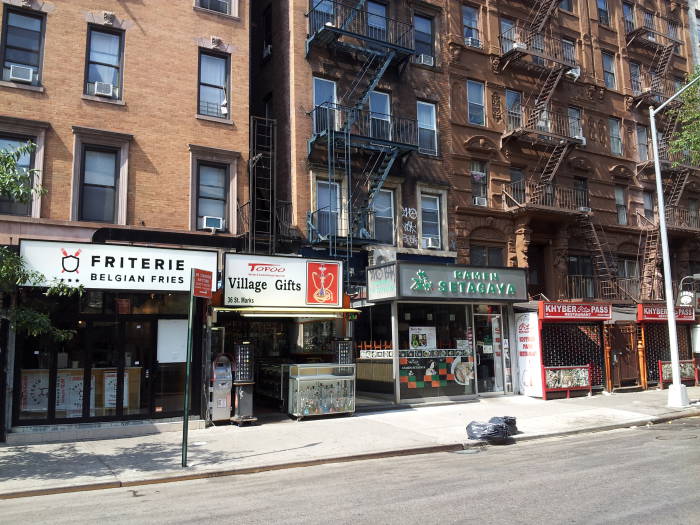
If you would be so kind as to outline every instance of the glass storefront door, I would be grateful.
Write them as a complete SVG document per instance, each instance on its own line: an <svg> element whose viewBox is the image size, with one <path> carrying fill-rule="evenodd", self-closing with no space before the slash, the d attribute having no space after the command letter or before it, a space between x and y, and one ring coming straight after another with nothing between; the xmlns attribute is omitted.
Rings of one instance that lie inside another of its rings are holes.
<svg viewBox="0 0 700 525"><path fill-rule="evenodd" d="M474 330L477 388L479 393L498 392L503 392L504 388L503 375L503 323L500 306L488 305L474 305Z"/></svg>

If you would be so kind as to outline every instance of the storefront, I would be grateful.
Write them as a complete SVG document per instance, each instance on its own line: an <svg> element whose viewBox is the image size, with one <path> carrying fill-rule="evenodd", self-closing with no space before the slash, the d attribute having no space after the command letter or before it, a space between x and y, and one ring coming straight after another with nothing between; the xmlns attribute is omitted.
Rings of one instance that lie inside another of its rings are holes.
<svg viewBox="0 0 700 525"><path fill-rule="evenodd" d="M644 353L643 372L649 386L659 384L660 378L659 362L666 363L671 361L668 331L668 312L665 304L639 304L637 311L637 320L641 328L641 339ZM695 312L693 306L676 306L675 311L679 358L681 362L682 376L686 378L694 378L694 366L691 339L691 329L695 322ZM668 368L665 374L667 382L670 375L670 366L662 365Z"/></svg>
<svg viewBox="0 0 700 525"><path fill-rule="evenodd" d="M183 412L184 376L187 335L187 311L191 269L196 267L217 273L217 252L134 246L23 240L20 244L20 252L28 267L44 275L47 283L59 280L70 286L83 286L85 293L64 298L44 297L42 288L22 287L19 294L20 305L38 305L49 312L55 327L74 331L74 336L67 342L57 342L48 337L34 337L20 333L16 334L14 354L13 426L39 425L88 421L113 421L181 416ZM194 392L200 388L202 323L197 323L192 374ZM199 414L199 403L191 404L192 413Z"/></svg>
<svg viewBox="0 0 700 525"><path fill-rule="evenodd" d="M571 303L539 301L537 305L537 311L522 312L516 313L517 339L516 343L519 363L519 379L520 391L526 395L547 398L557 392L568 396L574 390L590 391L603 388L607 376L605 366L604 322L612 320L612 305L605 303Z"/></svg>
<svg viewBox="0 0 700 525"><path fill-rule="evenodd" d="M287 410L290 366L296 365L337 363L336 347L338 340L348 335L349 318L360 311L344 307L343 280L343 266L342 262L307 259L296 257L256 256L230 253L225 255L223 300L220 305L214 307L214 332L221 343L212 348L213 355L219 352L233 354L234 346L245 341L250 342L255 356L255 410ZM316 384L307 380L303 385L308 388L307 396L344 391L344 398L351 398L354 410L354 380L350 388L346 375L335 380L330 378ZM317 413L306 415L321 415L336 408L320 399L304 399L314 406Z"/></svg>
<svg viewBox="0 0 700 525"><path fill-rule="evenodd" d="M451 265L421 264L397 261L367 269L367 304L362 308L363 314L354 327L358 350L357 368L358 401L408 403L427 400L460 399L481 394L513 392L513 374L511 337L512 303L526 299L526 280L524 270L508 268L474 268Z"/></svg>

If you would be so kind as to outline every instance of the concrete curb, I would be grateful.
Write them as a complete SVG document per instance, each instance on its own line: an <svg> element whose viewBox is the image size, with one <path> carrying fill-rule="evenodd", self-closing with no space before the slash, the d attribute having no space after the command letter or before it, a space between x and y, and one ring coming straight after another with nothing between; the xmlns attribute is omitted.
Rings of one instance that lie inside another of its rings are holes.
<svg viewBox="0 0 700 525"><path fill-rule="evenodd" d="M444 452L453 452L473 448L492 446L487 441L470 441L468 442L417 447L390 451L377 452L340 457L324 458L263 466L174 475L157 478L129 481L102 482L5 493L0 493L1 500L77 492L140 486L185 481L251 474L263 472L339 463ZM543 434L513 437L512 443L521 442L591 433L597 433L638 426L654 425L685 418L700 416L700 409L690 412L685 412L607 425Z"/></svg>

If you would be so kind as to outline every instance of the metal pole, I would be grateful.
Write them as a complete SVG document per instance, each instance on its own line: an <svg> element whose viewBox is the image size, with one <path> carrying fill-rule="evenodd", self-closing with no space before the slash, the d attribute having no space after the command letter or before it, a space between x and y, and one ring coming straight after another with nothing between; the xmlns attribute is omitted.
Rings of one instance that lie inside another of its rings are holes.
<svg viewBox="0 0 700 525"><path fill-rule="evenodd" d="M190 385L191 369L193 332L195 303L194 290L194 277L195 269L191 269L191 278L190 297L188 321L188 327L187 350L185 366L185 388L184 395L183 418L182 449L182 468L187 467L187 455L188 433L190 394Z"/></svg>
<svg viewBox="0 0 700 525"><path fill-rule="evenodd" d="M658 145L654 107L649 108L650 117L657 197L658 199L659 223L662 253L664 286L666 300L669 338L673 383L669 386L668 406L682 408L690 405L685 387L680 380L680 371L674 301L671 279L671 269L664 201ZM659 374L663 373L659 369Z"/></svg>

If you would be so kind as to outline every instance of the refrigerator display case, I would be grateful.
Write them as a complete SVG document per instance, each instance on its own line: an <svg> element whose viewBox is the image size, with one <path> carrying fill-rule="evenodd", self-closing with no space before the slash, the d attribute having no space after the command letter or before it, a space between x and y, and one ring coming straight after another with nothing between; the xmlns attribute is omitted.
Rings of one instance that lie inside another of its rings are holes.
<svg viewBox="0 0 700 525"><path fill-rule="evenodd" d="M304 417L348 413L353 413L355 409L355 365L331 363L315 363L313 364L295 364L289 365L289 386L288 409L289 415L300 419Z"/></svg>

